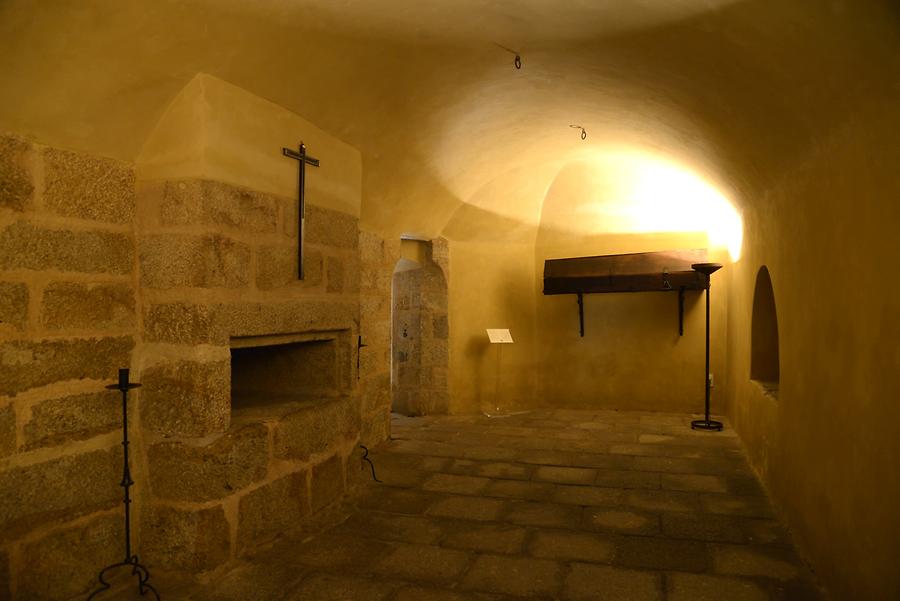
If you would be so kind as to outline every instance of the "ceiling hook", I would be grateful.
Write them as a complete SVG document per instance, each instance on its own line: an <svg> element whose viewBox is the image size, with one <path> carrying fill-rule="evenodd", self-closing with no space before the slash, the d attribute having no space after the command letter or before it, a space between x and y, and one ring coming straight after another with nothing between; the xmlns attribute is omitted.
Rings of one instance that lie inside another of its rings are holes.
<svg viewBox="0 0 900 601"><path fill-rule="evenodd" d="M570 124L570 127L582 130L580 136L582 140L585 140L587 136L586 130L580 125L578 125Z"/></svg>
<svg viewBox="0 0 900 601"><path fill-rule="evenodd" d="M522 63L521 58L519 54L516 54L514 61L514 66L515 64L516 69L521 69L522 65Z"/></svg>

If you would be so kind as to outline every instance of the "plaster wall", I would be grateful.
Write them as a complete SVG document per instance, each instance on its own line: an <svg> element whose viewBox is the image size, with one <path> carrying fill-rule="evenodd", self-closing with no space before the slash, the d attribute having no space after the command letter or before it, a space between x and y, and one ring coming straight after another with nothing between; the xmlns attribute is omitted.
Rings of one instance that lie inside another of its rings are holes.
<svg viewBox="0 0 900 601"><path fill-rule="evenodd" d="M501 410L513 410L533 407L535 402L536 374L535 365L533 244L456 241L450 244L451 265L449 293L450 343L451 413L468 413L495 410L498 405ZM515 344L490 345L485 328L509 328Z"/></svg>
<svg viewBox="0 0 900 601"><path fill-rule="evenodd" d="M705 349L705 301L703 292L687 291L685 295L684 336L678 334L678 292L584 294L585 336L580 338L576 294L544 296L541 289L544 259L706 247L706 234L609 234L592 236L560 235L542 230L535 251L536 359L540 372L540 402L553 406L576 407L598 407L627 410L702 412L704 403L703 368ZM711 304L711 373L718 386L713 389L713 412L721 414L725 409L719 392L724 374L725 286L719 272L713 276Z"/></svg>
<svg viewBox="0 0 900 601"><path fill-rule="evenodd" d="M728 293L727 394L731 421L745 443L751 462L790 525L800 549L805 552L833 599L880 600L900 598L900 512L900 404L900 343L900 283L891 275L899 258L896 229L900 219L900 184L896 169L900 156L896 135L900 122L895 101L872 99L822 136L814 151L761 196L746 216L744 256L730 271ZM760 386L749 379L752 305L756 275L763 264L769 269L777 308L780 350L780 387L777 399L764 394Z"/></svg>

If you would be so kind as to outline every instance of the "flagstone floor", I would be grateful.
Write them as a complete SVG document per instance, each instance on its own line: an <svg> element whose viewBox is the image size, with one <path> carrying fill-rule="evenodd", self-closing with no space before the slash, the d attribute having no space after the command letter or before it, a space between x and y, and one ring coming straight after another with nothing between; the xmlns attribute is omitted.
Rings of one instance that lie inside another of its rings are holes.
<svg viewBox="0 0 900 601"><path fill-rule="evenodd" d="M371 453L381 483L369 482L349 503L343 521L319 534L285 538L202 589L175 590L163 598L202 601L509 601L520 599L579 601L796 601L821 599L811 576L794 551L788 534L774 517L767 498L746 463L739 440L727 426L724 433L692 432L689 425L692 415L604 411L547 410L501 418L468 416L393 418L393 439Z"/></svg>

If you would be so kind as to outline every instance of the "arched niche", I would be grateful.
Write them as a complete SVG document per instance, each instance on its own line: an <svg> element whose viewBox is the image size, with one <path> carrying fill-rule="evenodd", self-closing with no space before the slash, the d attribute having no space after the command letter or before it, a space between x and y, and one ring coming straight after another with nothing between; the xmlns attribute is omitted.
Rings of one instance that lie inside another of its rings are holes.
<svg viewBox="0 0 900 601"><path fill-rule="evenodd" d="M762 266L757 275L754 293L752 314L751 337L751 355L750 378L760 384L767 393L777 397L780 379L778 326L777 313L774 292L769 272L766 266Z"/></svg>
<svg viewBox="0 0 900 601"><path fill-rule="evenodd" d="M406 415L427 415L445 413L449 410L449 398L447 380L449 335L447 283L445 273L446 241L439 239L430 241L402 240L401 258L395 267L392 282L392 411Z"/></svg>

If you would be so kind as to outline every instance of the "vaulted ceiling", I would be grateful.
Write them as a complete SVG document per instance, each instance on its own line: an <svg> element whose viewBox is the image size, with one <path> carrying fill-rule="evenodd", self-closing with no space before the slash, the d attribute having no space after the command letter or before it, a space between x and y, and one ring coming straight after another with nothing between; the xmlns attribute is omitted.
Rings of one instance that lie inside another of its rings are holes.
<svg viewBox="0 0 900 601"><path fill-rule="evenodd" d="M143 2L3 0L0 4L0 128L53 144L134 161L151 130L177 93L199 72L208 73L282 105L358 148L363 156L363 220L369 227L392 233L448 234L452 237L516 239L532 236L547 192L566 165L589 163L612 178L621 164L604 158L624 153L681 169L715 188L743 210L814 151L818 141L875 103L897 94L900 69L900 8L892 0L705 0L573 0L554 2L543 0L429 0L194 0ZM515 69L510 48L522 54L522 69ZM584 141L570 123L586 128Z"/></svg>

